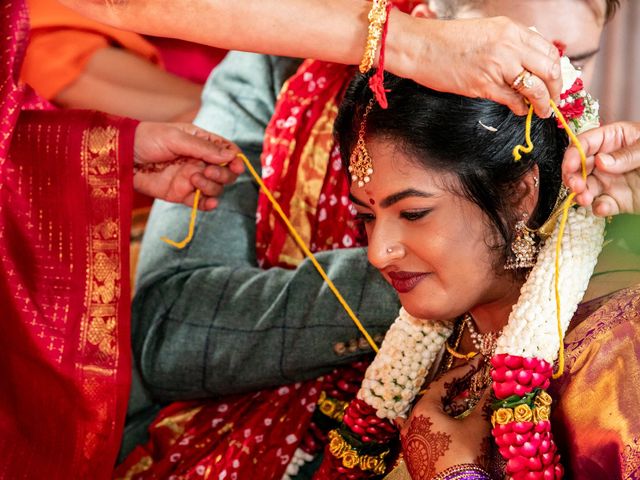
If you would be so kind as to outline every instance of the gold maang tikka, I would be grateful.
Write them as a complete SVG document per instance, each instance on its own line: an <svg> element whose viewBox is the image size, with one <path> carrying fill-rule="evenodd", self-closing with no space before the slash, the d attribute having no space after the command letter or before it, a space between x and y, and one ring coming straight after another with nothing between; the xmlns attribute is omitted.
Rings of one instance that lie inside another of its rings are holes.
<svg viewBox="0 0 640 480"><path fill-rule="evenodd" d="M365 139L366 127L366 123L368 115L374 106L375 98L371 98L366 108L359 128L357 144L351 154L348 170L351 175L352 181L357 182L358 187L362 187L369 182L373 173L373 167L372 160L366 148Z"/></svg>

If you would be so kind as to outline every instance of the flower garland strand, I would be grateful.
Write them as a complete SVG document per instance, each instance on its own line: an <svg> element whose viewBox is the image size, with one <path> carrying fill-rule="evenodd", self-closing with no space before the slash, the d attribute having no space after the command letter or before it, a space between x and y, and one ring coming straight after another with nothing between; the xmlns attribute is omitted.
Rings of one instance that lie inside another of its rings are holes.
<svg viewBox="0 0 640 480"><path fill-rule="evenodd" d="M534 479L562 479L563 471L549 422L550 398L546 392L552 375L552 364L557 356L559 336L552 319L556 316L556 303L553 295L555 247L560 231L558 227L542 249L537 263L521 290L520 299L512 311L508 323L499 339L495 354L491 361L494 394L498 400L494 405L492 432L500 453L507 461L506 473L515 480ZM604 233L604 219L596 217L588 209L580 208L570 210L562 244L562 251L559 261L561 273L572 273L560 276L559 289L564 305L561 315L562 333L566 329L586 289L602 246Z"/></svg>
<svg viewBox="0 0 640 480"><path fill-rule="evenodd" d="M596 217L590 209L583 208L571 209L574 193L566 198L562 207L563 215L552 236L542 248L536 264L522 288L519 300L513 309L491 362L494 393L498 401L493 404L492 433L501 454L507 461L506 474L515 480L534 479L560 479L564 475L549 421L551 398L545 391L552 378L561 375L564 366L563 349L563 336L576 309L584 294L602 248L604 235L604 219ZM582 176L586 176L584 151L575 135L598 125L598 105L584 90L578 73L564 56L561 61L563 76L563 92L560 108L552 104L558 120L580 152L582 163ZM560 352L558 375L552 375L552 364ZM557 317L557 327L549 320ZM562 311L559 306L561 296L563 300Z"/></svg>

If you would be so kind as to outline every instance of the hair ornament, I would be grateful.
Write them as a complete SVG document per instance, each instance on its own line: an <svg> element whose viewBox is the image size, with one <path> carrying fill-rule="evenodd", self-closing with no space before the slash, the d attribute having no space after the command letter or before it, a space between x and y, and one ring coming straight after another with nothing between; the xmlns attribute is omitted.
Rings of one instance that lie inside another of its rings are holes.
<svg viewBox="0 0 640 480"><path fill-rule="evenodd" d="M495 127L484 124L481 120L478 120L479 125L483 128L491 132L496 132L499 130Z"/></svg>
<svg viewBox="0 0 640 480"><path fill-rule="evenodd" d="M366 148L365 138L366 130L366 124L367 118L375 103L375 98L371 98L366 108L359 128L357 144L351 154L349 164L348 170L351 175L352 181L357 182L358 187L362 187L369 182L373 173L373 167L372 160Z"/></svg>

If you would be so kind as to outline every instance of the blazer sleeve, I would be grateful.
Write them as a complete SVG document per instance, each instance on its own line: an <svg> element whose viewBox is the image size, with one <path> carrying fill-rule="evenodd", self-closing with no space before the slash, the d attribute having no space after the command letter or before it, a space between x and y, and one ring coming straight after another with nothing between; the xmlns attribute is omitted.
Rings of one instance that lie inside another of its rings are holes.
<svg viewBox="0 0 640 480"><path fill-rule="evenodd" d="M133 347L140 374L146 387L157 400L189 399L241 392L315 377L371 351L352 322L309 261L304 261L294 270L275 268L264 270L258 267L255 252L255 221L258 187L246 173L236 183L226 188L218 207L212 212L198 214L194 239L184 250L176 250L160 241L162 234L176 239L185 235L189 219L189 208L161 202L155 203L146 231L139 263L138 288L133 307ZM258 169L263 136L282 83L297 68L298 62L288 59L233 52L216 70L205 88L202 109L196 120L197 125L236 141ZM330 251L319 254L318 259L370 333L380 337L396 316L399 305L395 293L367 261L365 248Z"/></svg>

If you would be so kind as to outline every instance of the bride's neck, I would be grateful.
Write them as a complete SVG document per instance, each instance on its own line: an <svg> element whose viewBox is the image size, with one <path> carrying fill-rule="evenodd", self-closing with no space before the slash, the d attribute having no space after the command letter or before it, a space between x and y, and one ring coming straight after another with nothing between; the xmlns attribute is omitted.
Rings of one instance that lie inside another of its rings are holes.
<svg viewBox="0 0 640 480"><path fill-rule="evenodd" d="M502 296L496 300L476 306L469 311L474 320L479 333L497 332L503 329L507 322L512 309L515 304L518 300L520 293L521 282L513 286L506 295Z"/></svg>

